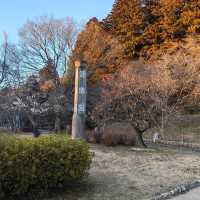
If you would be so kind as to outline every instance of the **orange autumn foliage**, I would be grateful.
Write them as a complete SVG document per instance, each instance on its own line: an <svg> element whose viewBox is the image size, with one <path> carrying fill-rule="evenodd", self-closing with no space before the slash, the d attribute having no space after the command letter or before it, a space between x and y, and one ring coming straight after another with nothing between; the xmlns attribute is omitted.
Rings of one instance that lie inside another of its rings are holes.
<svg viewBox="0 0 200 200"><path fill-rule="evenodd" d="M52 80L48 80L46 81L42 84L40 86L40 90L43 92L49 92L55 88L54 84Z"/></svg>

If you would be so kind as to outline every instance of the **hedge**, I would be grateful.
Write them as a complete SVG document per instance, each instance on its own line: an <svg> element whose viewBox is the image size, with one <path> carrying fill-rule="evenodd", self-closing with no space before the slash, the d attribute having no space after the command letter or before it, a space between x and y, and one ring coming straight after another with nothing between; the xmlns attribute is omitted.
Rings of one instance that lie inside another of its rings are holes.
<svg viewBox="0 0 200 200"><path fill-rule="evenodd" d="M72 140L63 136L46 136L38 138L26 138L10 136L5 136L0 136L0 199L7 197L15 197L29 194L34 191L39 193L47 191L51 189L61 188L67 185L80 180L87 174L90 167L92 157L88 146L85 142L78 140Z"/></svg>

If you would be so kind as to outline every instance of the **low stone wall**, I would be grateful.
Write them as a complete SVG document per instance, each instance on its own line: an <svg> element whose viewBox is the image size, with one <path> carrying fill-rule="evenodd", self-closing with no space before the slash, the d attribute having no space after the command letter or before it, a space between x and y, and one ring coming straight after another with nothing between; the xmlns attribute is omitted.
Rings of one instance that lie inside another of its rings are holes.
<svg viewBox="0 0 200 200"><path fill-rule="evenodd" d="M179 147L188 148L192 150L196 150L200 151L200 144L194 143L188 143L176 141L172 141L158 140L155 142L152 141L154 140L147 140L146 138L145 143L148 144L158 144L164 146L168 146Z"/></svg>
<svg viewBox="0 0 200 200"><path fill-rule="evenodd" d="M196 181L195 181L190 184L185 185L181 185L170 191L159 195L159 196L149 199L150 200L166 200L179 195L182 194L183 194L190 191L190 190L200 187L200 180Z"/></svg>

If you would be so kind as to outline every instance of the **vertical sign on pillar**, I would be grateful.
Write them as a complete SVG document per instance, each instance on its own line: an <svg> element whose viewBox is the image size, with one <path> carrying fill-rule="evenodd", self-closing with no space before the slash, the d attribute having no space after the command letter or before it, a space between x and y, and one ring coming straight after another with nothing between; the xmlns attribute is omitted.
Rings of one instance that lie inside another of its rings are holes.
<svg viewBox="0 0 200 200"><path fill-rule="evenodd" d="M74 112L72 122L72 138L74 139L78 138L83 139L87 138L86 137L84 129L85 125L86 107L86 83L87 79L86 70L87 66L85 62L76 61L75 64L75 85L74 104Z"/></svg>

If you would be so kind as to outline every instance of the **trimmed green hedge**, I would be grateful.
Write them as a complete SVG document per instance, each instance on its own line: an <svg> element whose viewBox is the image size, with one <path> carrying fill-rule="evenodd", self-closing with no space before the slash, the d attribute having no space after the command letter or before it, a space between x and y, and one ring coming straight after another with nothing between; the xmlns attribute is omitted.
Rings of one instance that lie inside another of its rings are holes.
<svg viewBox="0 0 200 200"><path fill-rule="evenodd" d="M60 188L79 180L86 175L90 167L92 157L88 146L85 142L77 140L72 140L63 136L48 136L37 138L28 138L8 136L0 136L0 199L7 196L16 196L25 195L33 191L36 192L43 192L52 189Z"/></svg>

